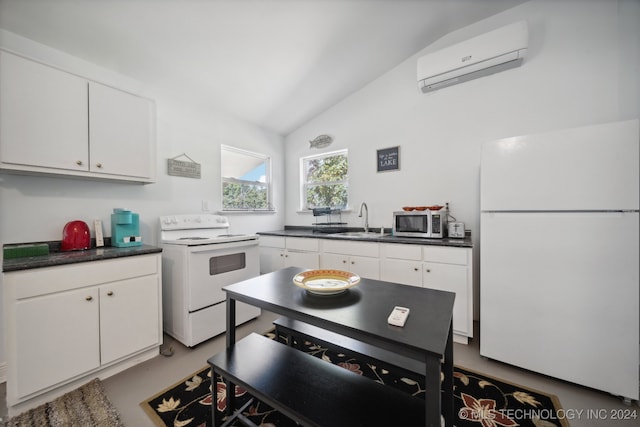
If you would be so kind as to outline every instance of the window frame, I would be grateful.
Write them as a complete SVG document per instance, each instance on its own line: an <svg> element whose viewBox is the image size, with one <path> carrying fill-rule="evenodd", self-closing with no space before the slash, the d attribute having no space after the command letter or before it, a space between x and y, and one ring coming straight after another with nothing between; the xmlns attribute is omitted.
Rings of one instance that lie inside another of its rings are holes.
<svg viewBox="0 0 640 427"><path fill-rule="evenodd" d="M222 212L229 213L238 212L242 213L261 212L274 212L273 201L273 188L272 175L271 156L261 153L251 151L227 145L221 144L221 155L220 159L221 163L221 170L220 174L221 180L220 186L221 192L221 208ZM224 153L225 151L250 157L263 160L265 167L265 182L255 181L249 181L233 178L223 176L223 171ZM264 208L247 208L225 207L225 195L224 188L227 183L239 184L256 185L264 186L266 190L266 199L267 206Z"/></svg>
<svg viewBox="0 0 640 427"><path fill-rule="evenodd" d="M348 184L349 180L348 169L348 148L301 157L299 165L300 171L300 179L299 183L300 199L299 207L301 212L312 212L313 208L310 208L307 204L307 199L306 195L309 184L307 180L305 162L316 159L331 157L342 155L347 159L347 172L345 180L333 181L329 183L317 184L315 183L311 185L328 185L326 184L337 185L344 184L346 187L346 201L345 205L340 207L343 211L349 209L349 197Z"/></svg>

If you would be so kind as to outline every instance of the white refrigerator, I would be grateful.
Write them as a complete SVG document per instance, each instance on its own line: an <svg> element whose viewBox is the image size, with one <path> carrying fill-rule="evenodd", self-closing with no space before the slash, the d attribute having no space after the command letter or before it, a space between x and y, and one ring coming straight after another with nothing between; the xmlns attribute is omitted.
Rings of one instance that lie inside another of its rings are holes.
<svg viewBox="0 0 640 427"><path fill-rule="evenodd" d="M491 141L483 145L481 165L480 302L480 352L483 356L547 375L614 394L629 400L639 398L640 331L639 254L639 157L640 132L638 119Z"/></svg>

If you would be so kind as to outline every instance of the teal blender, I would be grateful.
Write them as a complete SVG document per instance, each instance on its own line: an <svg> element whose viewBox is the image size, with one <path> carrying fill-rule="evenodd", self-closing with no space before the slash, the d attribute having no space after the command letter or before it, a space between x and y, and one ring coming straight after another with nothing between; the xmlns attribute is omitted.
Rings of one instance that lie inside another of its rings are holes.
<svg viewBox="0 0 640 427"><path fill-rule="evenodd" d="M119 208L115 208L113 213L111 215L111 245L115 247L123 247L142 246L142 239L139 230L139 214L133 213L129 210Z"/></svg>

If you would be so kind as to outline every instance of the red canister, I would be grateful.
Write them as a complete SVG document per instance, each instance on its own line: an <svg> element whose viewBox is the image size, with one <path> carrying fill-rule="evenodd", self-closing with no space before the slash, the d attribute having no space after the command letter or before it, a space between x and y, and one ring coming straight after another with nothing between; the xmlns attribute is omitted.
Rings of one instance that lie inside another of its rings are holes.
<svg viewBox="0 0 640 427"><path fill-rule="evenodd" d="M90 233L88 225L84 222L79 220L75 220L67 223L64 228L61 244L61 251L85 250L90 248Z"/></svg>

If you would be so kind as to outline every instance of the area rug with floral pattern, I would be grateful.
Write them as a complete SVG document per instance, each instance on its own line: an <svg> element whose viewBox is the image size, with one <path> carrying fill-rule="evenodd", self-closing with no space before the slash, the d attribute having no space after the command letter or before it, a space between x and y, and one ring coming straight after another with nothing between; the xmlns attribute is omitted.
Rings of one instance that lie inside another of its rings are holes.
<svg viewBox="0 0 640 427"><path fill-rule="evenodd" d="M558 415L562 413L558 397L456 366L454 372L455 426L460 427L466 426L485 427L501 426L568 427L568 422ZM218 411L226 410L226 385L220 378L216 378L216 399L212 399L210 367L206 367L141 403L142 407L158 426L182 427L187 426L200 427L211 426L211 405L215 404ZM395 372L393 368L360 361L338 348L329 348L305 341L303 351L379 382L399 389L418 397L424 397L424 379L417 375L408 375L405 371ZM262 402L256 400L246 408L244 415L257 425L263 427L294 427L295 423ZM252 398L244 389L235 386L236 406L240 407ZM275 339L274 333L266 333L270 338ZM235 426L242 426L237 420Z"/></svg>

